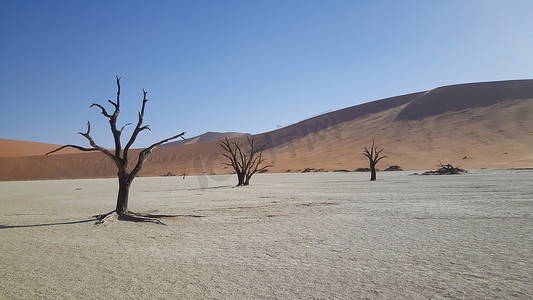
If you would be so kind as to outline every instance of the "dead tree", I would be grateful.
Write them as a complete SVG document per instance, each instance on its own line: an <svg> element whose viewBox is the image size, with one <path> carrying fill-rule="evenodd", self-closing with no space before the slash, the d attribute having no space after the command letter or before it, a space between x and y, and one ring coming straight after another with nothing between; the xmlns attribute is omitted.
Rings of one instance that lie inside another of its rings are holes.
<svg viewBox="0 0 533 300"><path fill-rule="evenodd" d="M223 156L229 159L230 163L225 163L225 165L233 167L234 170L238 178L238 182L237 186L245 186L249 185L250 178L256 173L265 171L265 170L273 165L259 166L265 161L262 157L263 152L266 148L266 144L258 148L255 148L254 141L254 137L247 136L247 140L249 148L249 151L243 151L243 150L238 142L230 142L226 137L224 140L220 140L219 144L224 150Z"/></svg>
<svg viewBox="0 0 533 300"><path fill-rule="evenodd" d="M96 144L90 135L90 122L87 122L87 132L83 133L79 133L88 140L92 148L88 148L75 145L65 145L45 154L47 155L68 147L75 148L82 151L99 151L111 159L118 169L118 174L119 188L116 206L115 210L105 214L93 216L101 223L109 216L115 213L122 219L137 221L148 221L162 223L153 215L144 215L133 213L128 210L128 202L130 186L132 182L142 168L143 164L151 153L153 149L162 144L177 138L183 138L185 132L160 141L151 145L140 152L136 164L131 171L128 171L129 157L130 148L136 139L139 133L145 130L150 130L149 125L143 125L143 121L145 106L148 101L147 97L147 92L143 90L143 94L142 107L138 115L138 121L136 126L124 149L122 149L121 142L121 135L125 127L132 124L128 123L118 129L117 126L117 121L120 111L120 79L117 75L116 79L117 89L116 103L110 100L107 101L114 106L114 112L110 115L103 106L99 104L94 103L89 107L98 107L103 115L108 118L115 145L114 154L108 150Z"/></svg>
<svg viewBox="0 0 533 300"><path fill-rule="evenodd" d="M370 151L367 147L365 147L363 153L361 153L369 159L371 175L370 181L375 181L376 179L376 164L382 159L387 158L387 156L380 156L380 155L383 150L384 149L378 150L374 145L374 140L372 144Z"/></svg>

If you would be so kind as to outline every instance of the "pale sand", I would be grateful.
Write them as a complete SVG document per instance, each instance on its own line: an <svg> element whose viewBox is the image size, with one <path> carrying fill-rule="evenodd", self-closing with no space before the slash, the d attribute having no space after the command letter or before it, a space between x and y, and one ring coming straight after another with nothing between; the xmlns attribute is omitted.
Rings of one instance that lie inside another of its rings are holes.
<svg viewBox="0 0 533 300"><path fill-rule="evenodd" d="M232 176L195 177L137 178L132 186L130 209L137 211L206 216L202 218L185 217L166 221L167 226L111 220L97 227L91 222L76 223L92 215L113 210L117 185L115 179L15 182L0 182L0 299L449 299L531 299L533 295L533 199L533 170L473 170L469 175L449 176L409 176L409 172L379 172L377 182L369 182L367 173L331 173L256 175L248 188L231 188L236 179Z"/></svg>

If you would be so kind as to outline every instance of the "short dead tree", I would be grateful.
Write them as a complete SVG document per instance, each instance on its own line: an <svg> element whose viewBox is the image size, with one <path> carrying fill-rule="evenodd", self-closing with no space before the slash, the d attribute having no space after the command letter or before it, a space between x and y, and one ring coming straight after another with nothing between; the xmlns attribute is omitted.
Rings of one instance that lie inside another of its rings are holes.
<svg viewBox="0 0 533 300"><path fill-rule="evenodd" d="M113 154L108 150L96 144L90 135L90 122L87 122L87 132L83 133L79 133L88 140L92 148L87 148L75 145L65 145L45 154L47 155L58 151L65 148L70 147L83 151L100 151L114 162L118 170L117 174L119 183L119 188L116 206L115 210L108 213L94 216L99 221L96 223L102 223L105 219L114 214L118 215L120 219L135 221L155 222L161 224L160 217L172 217L169 215L145 215L132 212L128 210L128 206L129 190L132 182L142 168L143 164L151 153L153 149L162 144L174 139L183 138L185 132L176 135L153 144L140 152L136 165L128 173L129 151L139 133L145 130L150 130L148 125L143 125L143 121L145 106L148 101L147 97L147 92L143 90L142 108L138 115L138 122L133 132L124 149L122 149L121 142L121 135L125 127L132 124L128 123L118 129L116 125L120 110L120 79L117 75L116 79L117 89L116 103L110 100L107 101L114 106L114 112L110 115L104 107L99 104L94 103L89 107L97 107L101 109L101 113L109 120L110 128L114 138L115 149Z"/></svg>
<svg viewBox="0 0 533 300"><path fill-rule="evenodd" d="M262 155L266 147L266 144L260 147L256 148L254 144L254 137L247 136L248 147L247 151L243 150L238 142L230 142L227 138L219 141L219 144L224 150L223 156L227 158L230 162L224 164L233 168L238 178L238 182L237 186L245 186L249 185L250 178L256 173L263 172L273 165L260 166L264 161Z"/></svg>
<svg viewBox="0 0 533 300"><path fill-rule="evenodd" d="M361 153L369 159L371 175L370 181L375 181L376 179L376 164L382 159L387 158L387 156L380 156L383 149L379 150L374 146L374 142L373 140L372 145L370 150L366 147L365 146L363 153Z"/></svg>

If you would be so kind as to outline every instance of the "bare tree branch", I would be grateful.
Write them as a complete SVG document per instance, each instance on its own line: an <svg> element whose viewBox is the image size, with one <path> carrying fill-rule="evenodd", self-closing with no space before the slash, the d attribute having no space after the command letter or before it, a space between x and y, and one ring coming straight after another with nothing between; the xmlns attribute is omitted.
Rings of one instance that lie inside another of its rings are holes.
<svg viewBox="0 0 533 300"><path fill-rule="evenodd" d="M122 133L125 127L130 125L133 123L128 123L123 126L122 127L119 132Z"/></svg>
<svg viewBox="0 0 533 300"><path fill-rule="evenodd" d="M116 103L110 100L107 101L112 104L115 108L115 112L118 116L118 113L120 105L120 92L121 88L120 85L120 81L121 77L116 76L117 92Z"/></svg>
<svg viewBox="0 0 533 300"><path fill-rule="evenodd" d="M116 110L118 107L118 105L114 102L109 99L108 98L108 102L114 106Z"/></svg>
<svg viewBox="0 0 533 300"><path fill-rule="evenodd" d="M116 103L110 100L107 101L112 104L116 108L111 116L107 111L106 111L104 107L98 104L94 103L90 107L97 106L102 110L102 114L108 118L109 118L110 127L113 135L115 146L115 156L120 159L122 150L120 138L124 126L121 130L117 130L116 124L118 116L120 112L120 78L116 75L117 91L117 101Z"/></svg>
<svg viewBox="0 0 533 300"><path fill-rule="evenodd" d="M101 113L105 116L109 118L112 118L112 116L108 114L104 107L98 104L94 103L92 103L90 107L91 109L94 105L95 106L99 107L102 111Z"/></svg>
<svg viewBox="0 0 533 300"><path fill-rule="evenodd" d="M90 135L90 123L88 120L87 125L87 132L85 133L80 133L82 132L78 133L83 136L88 140L90 144L94 149L98 150L107 156L120 168L120 167L123 162L120 158L112 154L106 149L96 144Z"/></svg>
<svg viewBox="0 0 533 300"><path fill-rule="evenodd" d="M124 149L124 157L127 157L128 152L130 148L136 139L138 134L143 130L147 128L146 127L142 127L143 117L144 117L144 113L146 102L149 102L148 101L147 97L146 99L147 93L143 88L143 97L142 106L141 110L138 115L138 122L135 129L134 130L130 139L126 145Z"/></svg>
<svg viewBox="0 0 533 300"><path fill-rule="evenodd" d="M184 140L186 139L183 137L186 133L187 132L183 132L179 134L169 138L165 139L153 144L144 150L148 150L150 151L154 148L161 145L162 144L174 139L181 138Z"/></svg>
<svg viewBox="0 0 533 300"><path fill-rule="evenodd" d="M375 160L375 164L377 164L381 159L388 158L388 156L382 156L380 157Z"/></svg>
<svg viewBox="0 0 533 300"><path fill-rule="evenodd" d="M141 169L144 162L148 157L151 153L153 149L160 145L169 141L177 138L181 138L184 139L184 137L183 137L186 133L187 132L183 132L179 134L169 138L165 139L153 144L147 148L146 148L140 152L137 164L130 174L130 180L134 180L133 179L138 173Z"/></svg>
<svg viewBox="0 0 533 300"><path fill-rule="evenodd" d="M77 149L81 151L98 151L98 149L92 148L87 148L75 145L73 145L67 144L69 145L65 145L58 148L45 154L46 155L48 155L61 150L65 148L70 147Z"/></svg>

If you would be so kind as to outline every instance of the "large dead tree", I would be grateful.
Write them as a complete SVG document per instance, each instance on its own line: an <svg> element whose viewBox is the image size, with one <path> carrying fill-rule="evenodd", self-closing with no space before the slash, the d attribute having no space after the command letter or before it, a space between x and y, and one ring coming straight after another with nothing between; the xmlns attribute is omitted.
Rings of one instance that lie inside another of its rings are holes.
<svg viewBox="0 0 533 300"><path fill-rule="evenodd" d="M148 101L147 96L147 92L143 90L143 94L142 107L138 115L138 121L136 126L124 149L122 149L121 142L121 135L125 127L132 124L128 123L118 129L117 126L117 121L120 111L120 79L117 75L116 79L117 89L116 103L110 100L107 101L114 106L114 112L110 115L103 106L99 104L94 103L89 107L98 107L103 115L109 120L110 128L113 135L115 147L114 154L108 150L96 144L90 135L90 122L87 122L87 132L83 133L79 133L88 140L92 148L88 148L75 145L65 145L45 154L48 155L65 148L70 147L83 151L99 151L111 159L118 169L118 174L119 188L116 206L115 210L105 214L93 216L103 223L105 218L115 213L122 219L138 221L149 221L161 223L157 218L158 216L133 213L128 210L128 202L130 186L132 182L142 168L143 164L151 153L153 149L162 144L174 139L183 138L185 132L160 141L151 145L140 152L135 166L129 172L129 151L139 133L145 130L150 130L149 125L143 125L143 121L145 106Z"/></svg>
<svg viewBox="0 0 533 300"><path fill-rule="evenodd" d="M260 166L265 161L262 157L263 152L266 148L266 144L260 147L256 148L254 144L254 137L247 136L247 140L249 148L247 152L243 150L238 142L230 142L226 137L224 140L220 140L219 144L224 150L223 156L229 159L230 163L224 163L228 166L232 166L238 178L238 182L237 186L245 186L249 185L250 178L256 173L265 171L270 165Z"/></svg>
<svg viewBox="0 0 533 300"><path fill-rule="evenodd" d="M376 180L376 164L382 159L387 158L387 156L380 156L383 149L379 150L374 145L374 140L370 149L370 151L366 146L362 154L368 158L370 164L371 176L370 180L372 181Z"/></svg>

